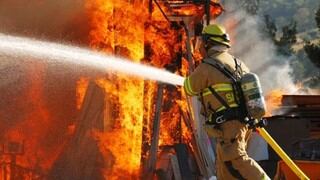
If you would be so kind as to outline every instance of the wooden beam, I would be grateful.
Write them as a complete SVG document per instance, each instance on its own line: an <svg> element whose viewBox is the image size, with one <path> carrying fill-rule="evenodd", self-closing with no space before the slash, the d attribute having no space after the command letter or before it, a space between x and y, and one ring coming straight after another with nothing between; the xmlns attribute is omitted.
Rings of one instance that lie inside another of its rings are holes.
<svg viewBox="0 0 320 180"><path fill-rule="evenodd" d="M320 106L316 107L318 106L302 107L297 107L285 106L281 106L283 107L279 107L276 111L275 109L275 112L279 112L279 113L283 112L287 113L285 112L308 112L312 113L315 112L319 112L320 114Z"/></svg>
<svg viewBox="0 0 320 180"><path fill-rule="evenodd" d="M156 165L157 163L155 172L156 178L156 179L160 180L164 180L173 179L174 174L171 162L171 154L170 152L171 148L167 149L162 149L162 150L159 155ZM147 178L149 179L155 179L154 175L153 178L151 177Z"/></svg>
<svg viewBox="0 0 320 180"><path fill-rule="evenodd" d="M306 106L304 107L299 107L283 106L273 111L273 114L277 115L275 116L290 117L308 118L320 118L320 106L318 107L309 106L311 107Z"/></svg>
<svg viewBox="0 0 320 180"><path fill-rule="evenodd" d="M195 139L196 146L198 150L200 159L200 162L198 162L198 166L204 166L202 167L206 169L202 169L201 174L203 176L206 178L210 178L211 176L215 175L215 166L213 161L208 151L208 146L207 142L208 138L205 131L204 130L202 120L200 116L200 107L201 107L200 103L195 96L191 98L188 98L188 104L190 111L193 124L193 132Z"/></svg>
<svg viewBox="0 0 320 180"><path fill-rule="evenodd" d="M188 162L189 158L188 149L186 144L175 144L174 147L175 151L177 155L178 163L179 161L179 166L181 173L181 175L182 179L186 180L190 180L195 179L194 175L192 173Z"/></svg>
<svg viewBox="0 0 320 180"><path fill-rule="evenodd" d="M104 122L105 94L104 90L97 85L93 82L90 82L87 90L81 110L80 114L76 123L76 129L74 134L68 145L66 145L65 149L57 159L53 166L48 175L48 180L55 179L102 179L103 177L101 170L104 166L103 158L101 154L98 146L96 141L90 134L92 130L98 130L102 131L104 128L103 122ZM110 163L111 165L114 158L110 152Z"/></svg>
<svg viewBox="0 0 320 180"><path fill-rule="evenodd" d="M191 143L190 141L192 148L193 146L193 154L201 175L206 174L206 168L204 162L203 164L201 153L197 141L197 137L195 133L193 133L193 130L191 122L191 115L188 115L191 113L185 114L182 110L182 116L185 123L188 129L192 134Z"/></svg>
<svg viewBox="0 0 320 180"><path fill-rule="evenodd" d="M150 154L150 158L148 167L149 172L154 172L155 168L156 168L157 156L159 139L160 123L161 110L162 108L163 94L164 84L160 83L159 82L158 88L156 105L154 121L153 122L153 129L151 143Z"/></svg>
<svg viewBox="0 0 320 180"><path fill-rule="evenodd" d="M179 166L179 163L176 155L170 155L170 162L173 170L174 178L176 180L182 180L181 173Z"/></svg>
<svg viewBox="0 0 320 180"><path fill-rule="evenodd" d="M285 106L291 106L295 105L300 106L305 106L320 105L320 95L283 95L282 101L282 105Z"/></svg>
<svg viewBox="0 0 320 180"><path fill-rule="evenodd" d="M188 74L189 74L193 71L195 67L194 66L192 55L191 45L190 40L191 42L190 35L190 34L187 22L185 20L184 22L184 26L187 37L186 41L187 57L189 66L188 70Z"/></svg>

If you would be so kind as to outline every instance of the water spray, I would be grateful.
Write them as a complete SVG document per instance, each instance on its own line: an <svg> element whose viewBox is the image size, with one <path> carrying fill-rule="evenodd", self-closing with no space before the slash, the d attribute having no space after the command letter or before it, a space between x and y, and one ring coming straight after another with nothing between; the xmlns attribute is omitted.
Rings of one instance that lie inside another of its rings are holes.
<svg viewBox="0 0 320 180"><path fill-rule="evenodd" d="M135 63L120 57L108 56L99 52L79 47L49 42L41 41L29 38L12 36L0 33L0 53L15 57L32 57L48 61L60 61L64 63L70 63L70 64L83 66L95 68L95 69L108 72L118 72L136 76L146 79L159 81L170 84L182 86L184 79L183 77L164 70L149 66Z"/></svg>

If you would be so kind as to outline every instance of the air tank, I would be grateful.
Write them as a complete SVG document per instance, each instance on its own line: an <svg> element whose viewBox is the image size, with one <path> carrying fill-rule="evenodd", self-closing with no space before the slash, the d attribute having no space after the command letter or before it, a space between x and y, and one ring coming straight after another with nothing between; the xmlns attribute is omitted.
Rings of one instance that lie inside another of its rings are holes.
<svg viewBox="0 0 320 180"><path fill-rule="evenodd" d="M262 91L259 79L257 75L253 73L247 73L242 76L240 80L241 88L242 89L248 114L251 117L255 119L259 119L259 120L265 115L266 111L266 105Z"/></svg>

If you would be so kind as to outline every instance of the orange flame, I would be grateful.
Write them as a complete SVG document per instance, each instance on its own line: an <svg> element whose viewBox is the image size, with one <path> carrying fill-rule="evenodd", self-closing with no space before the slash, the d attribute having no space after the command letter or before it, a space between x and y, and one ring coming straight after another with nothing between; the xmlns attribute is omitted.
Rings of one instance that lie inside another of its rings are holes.
<svg viewBox="0 0 320 180"><path fill-rule="evenodd" d="M267 94L265 98L266 100L267 106L267 110L268 110L266 114L266 116L272 116L274 111L275 110L280 107L282 99L282 97L285 93L285 91L280 89L275 89L277 90L273 90Z"/></svg>
<svg viewBox="0 0 320 180"><path fill-rule="evenodd" d="M77 104L77 109L80 109L84 99L84 96L86 92L88 86L88 82L89 80L87 78L83 77L81 77L77 82L76 99L77 97L76 101L77 99L76 106Z"/></svg>
<svg viewBox="0 0 320 180"><path fill-rule="evenodd" d="M111 168L107 166L104 170L104 175L106 179L111 179L137 177L139 171L141 154L143 106L144 81L124 75L120 75L114 76L108 75L107 78L100 78L97 82L100 86L104 88L111 104L116 106L117 115L114 120L110 119L106 119L106 121L114 121L113 128L109 131L100 133L96 132L94 134L98 140L101 151L106 160L110 159L110 155L115 158ZM91 47L101 50L107 53L128 57L134 61L139 62L144 56L144 23L147 17L147 10L141 2L137 2L131 3L124 0L116 1L88 0L87 5L88 10L91 20L92 29L90 33Z"/></svg>
<svg viewBox="0 0 320 180"><path fill-rule="evenodd" d="M162 9L170 16L195 16L198 18L202 18L205 14L205 9L203 4L189 3L188 3L185 1L165 1L167 2L159 3ZM216 17L220 15L222 13L223 9L221 5L216 2L218 1L214 0L211 0L210 12L211 16Z"/></svg>
<svg viewBox="0 0 320 180"><path fill-rule="evenodd" d="M163 20L163 16L157 10L152 16L152 20L158 23L151 23L148 11L145 7L143 2L138 2L130 3L124 0L118 1L111 1L91 0L87 2L88 11L91 17L92 29L90 34L91 46L104 52L127 57L135 61L140 61L144 56L145 52L145 44L149 45L148 51L151 64L160 67L170 63L173 55L179 46L172 49L168 40L174 41L177 36L177 32L170 29L169 23ZM107 160L111 154L102 151L110 151L112 155L115 159L111 168L107 166L104 170L104 174L106 178L128 177L135 177L139 171L141 155L142 133L142 124L144 112L144 104L149 105L149 112L144 114L151 119L152 115L150 109L153 109L151 98L144 97L144 81L123 75L112 76L108 74L108 77L97 80L97 83L104 88L108 97L117 107L117 115L114 126L109 132L95 133L95 137L99 139L101 152ZM162 116L170 122L175 123L175 117L170 116L172 113L179 117L179 112L174 112L170 111L162 113ZM173 143L171 136L170 131L161 131L161 139L167 143ZM149 85L149 89L146 93L147 96L153 94L155 85ZM164 130L166 125L162 122L161 126Z"/></svg>
<svg viewBox="0 0 320 180"><path fill-rule="evenodd" d="M148 8L148 1L142 1L114 0L110 1L98 0L87 0L86 5L91 24L90 41L91 47L109 54L125 57L134 61L143 63L147 63L157 67L166 67L174 72L186 75L188 66L185 60L181 60L183 51L185 51L185 36L183 26L177 23L169 23L158 8L154 8L152 14L149 14ZM142 152L142 138L145 132L150 135L143 141L150 141L151 126L154 115L155 93L157 90L157 85L153 82L146 82L140 79L134 78L121 74L113 75L109 74L105 77L97 79L96 83L104 89L106 93L108 103L111 107L112 114L106 121L114 123L107 123L110 127L104 132L93 131L93 135L99 143L100 150L104 157L106 162L103 172L106 179L119 179L137 178L139 174L140 163ZM186 111L186 106L185 101L176 101L176 99L181 99L181 89L167 86L164 90L163 94L164 96L161 117L159 145L171 145L181 142L181 138L186 139L190 139L190 133L187 128L183 123L181 113L182 108ZM80 107L85 91L87 80L81 79L78 82L78 105ZM185 8L179 9L179 13L186 14L197 13L199 7L195 6L191 8ZM142 131L146 127L146 132ZM182 68L179 65L179 60Z"/></svg>
<svg viewBox="0 0 320 180"><path fill-rule="evenodd" d="M34 63L31 69L28 69L28 73L26 77L28 78L28 87L25 92L23 102L24 104L28 104L27 111L22 111L21 119L17 116L13 125L9 128L5 129L4 136L0 138L0 145L4 147L2 156L6 159L6 156L8 156L7 160L4 162L13 163L27 169L37 169L43 174L47 173L63 148L70 134L66 137L65 134L57 135L55 133L64 131L63 129L59 129L62 123L53 121L53 116L49 110L45 100L44 87L44 79L42 74L45 74L45 65L40 63ZM16 163L9 160L12 153L16 155ZM3 170L9 172L11 168ZM0 170L0 176L1 174L1 168Z"/></svg>

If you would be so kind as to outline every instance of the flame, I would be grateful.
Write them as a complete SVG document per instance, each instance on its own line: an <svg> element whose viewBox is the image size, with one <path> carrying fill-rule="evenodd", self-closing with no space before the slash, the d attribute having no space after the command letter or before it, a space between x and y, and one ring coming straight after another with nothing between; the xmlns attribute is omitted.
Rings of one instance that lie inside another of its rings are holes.
<svg viewBox="0 0 320 180"><path fill-rule="evenodd" d="M172 29L169 24L158 10L153 13L151 19L143 2L137 2L131 3L125 0L115 1L89 0L87 2L88 13L90 13L92 29L90 35L90 43L91 47L108 53L127 57L132 60L138 62L143 59L145 54L148 54L144 61L158 67L161 67L172 62L175 52L179 52L180 45L176 45L179 38L177 31ZM106 178L110 179L137 177L138 175L140 166L143 122L143 117L152 120L153 114L153 107L154 99L149 97L154 96L157 86L151 82L146 85L142 80L122 75L107 75L107 77L101 78L96 81L100 86L104 88L108 97L116 107L117 113L113 127L109 132L96 132L92 134L99 140L100 149L106 160L110 158L110 154L115 158L112 167L107 167L103 170ZM166 128L170 123L175 124L169 127L176 127L177 120L179 117L178 106L162 112L160 142L165 142L165 144L173 144L174 141L172 137L174 130ZM164 94L164 101L168 101L168 96L170 93L166 91ZM84 84L80 79L79 84Z"/></svg>
<svg viewBox="0 0 320 180"><path fill-rule="evenodd" d="M285 91L281 89L276 89L271 91L266 95L265 99L267 104L268 109L267 107L267 111L268 110L266 114L266 116L272 116L274 111L275 110L280 107L282 99L282 97L285 93Z"/></svg>
<svg viewBox="0 0 320 180"><path fill-rule="evenodd" d="M113 126L110 131L102 132L96 132L92 134L98 139L101 152L106 160L110 159L110 153L114 159L111 167L106 166L103 172L106 179L112 179L138 177L141 156L142 132L144 80L134 78L121 74L115 76L109 75L105 78L101 78L96 81L98 85L104 88L109 100L113 106L117 107L112 110L117 111ZM131 3L125 0L115 1L87 0L87 7L91 22L90 43L91 47L107 53L124 56L139 63L144 56L144 24L146 20L148 10L144 7L143 2L135 2ZM106 121L114 121L111 119L106 119Z"/></svg>
<svg viewBox="0 0 320 180"><path fill-rule="evenodd" d="M40 63L33 63L32 68L28 69L27 77L28 87L24 92L23 97L23 104L29 104L26 108L29 110L21 110L21 116L17 116L17 119L11 124L9 128L5 129L3 136L0 140L1 146L3 146L2 162L12 163L26 169L25 173L19 172L20 176L29 176L22 179L32 179L35 172L28 171L34 169L43 175L47 173L58 156L70 136L65 136L64 129L60 129L63 123L54 121L54 117L46 103L45 98L44 79L42 75L45 73L45 65ZM5 171L10 174L11 167L4 169L0 169L0 176ZM11 158L11 153L15 153L16 161L15 163ZM62 134L60 135L56 135L57 132Z"/></svg>
<svg viewBox="0 0 320 180"><path fill-rule="evenodd" d="M110 0L86 0L86 6L91 28L89 37L90 41L90 47L103 52L132 59L132 61L149 64L157 67L166 68L171 71L186 76L189 63L182 57L185 50L185 37L184 30L181 24L168 22L159 9L155 7L152 14L148 14L148 1ZM96 130L92 130L92 136L97 140L99 148L104 158L105 167L102 171L106 179L138 179L142 153L142 141L150 141L151 127L154 116L155 97L158 87L156 83L151 81L146 82L140 79L121 74L113 75L109 74L104 77L95 79L96 83L105 90L107 103L111 109L111 115L105 120L108 125L103 132ZM62 124L66 119L57 122L52 120L55 115L51 113L48 104L44 101L45 97L44 79L38 79L38 75L31 75L27 96L30 101L30 106L34 107L34 111L28 114L12 128L3 133L5 138L10 142L26 143L25 154L17 159L19 164L27 168L48 171L74 132L77 124ZM191 133L182 118L181 112L187 113L187 106L182 89L168 85L164 90L163 108L161 113L160 136L160 145L172 145L176 143L187 142L191 139ZM77 99L76 106L80 109L88 86L89 78L83 77L77 81L76 95ZM202 16L204 11L202 6L189 6L173 10L176 15L194 15ZM41 66L35 71L41 71L46 68ZM210 9L215 10L216 14L220 13L220 9ZM143 140L144 133L148 136ZM142 131L146 125L146 131Z"/></svg>
<svg viewBox="0 0 320 180"><path fill-rule="evenodd" d="M133 61L148 64L162 68L166 67L170 71L183 75L187 74L188 65L186 61L182 56L185 50L185 35L183 26L177 23L169 23L158 8L153 8L153 12L150 14L148 9L149 1L141 1L115 0L111 1L97 0L87 0L86 3L87 10L91 25L90 38L90 46L94 49L118 56L125 57ZM93 131L92 135L97 140L101 152L106 162L103 172L106 179L130 179L139 177L140 163L141 159L147 154L144 149L143 144L149 144L151 139L152 124L154 116L156 98L156 93L158 89L157 83L150 81L145 81L122 74L113 75L109 74L95 80L97 84L105 90L107 102L112 109L106 110L112 113L104 120L112 123L107 123L110 127L103 132ZM163 104L161 113L160 134L159 145L172 145L191 138L191 134L184 123L180 112L187 112L186 101L182 99L182 89L171 86L166 86L163 91ZM81 106L82 101L88 81L85 77L78 81L77 93L78 99L78 107ZM192 13L199 14L199 11L203 11L203 7L195 6L191 6L184 8L176 9L175 13L187 15ZM164 11L168 12L169 10L162 5Z"/></svg>
<svg viewBox="0 0 320 180"><path fill-rule="evenodd" d="M77 103L76 101L77 109L80 109L84 99L84 96L86 92L88 86L88 82L89 82L88 78L82 77L77 81L76 97Z"/></svg>
<svg viewBox="0 0 320 180"><path fill-rule="evenodd" d="M305 93L303 91L304 88L302 83L299 82L294 85L294 88L282 89L275 89L269 92L268 93L265 97L266 102L267 106L267 111L266 116L270 116L275 115L280 112L284 113L281 111L277 111L280 107L282 104L282 99L283 95L288 94L301 94Z"/></svg>
<svg viewBox="0 0 320 180"><path fill-rule="evenodd" d="M199 15L204 14L203 6L190 5L188 6L184 6L174 9L173 10L175 15L187 15L185 16L192 15Z"/></svg>
<svg viewBox="0 0 320 180"><path fill-rule="evenodd" d="M205 9L203 4L191 3L185 2L187 1L166 1L168 2L159 3L161 8L170 16L195 16L198 18L202 18L205 14ZM223 11L223 7L219 4L218 4L216 0L211 0L210 13L214 18L220 15Z"/></svg>

